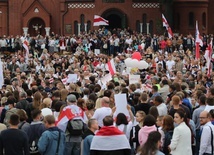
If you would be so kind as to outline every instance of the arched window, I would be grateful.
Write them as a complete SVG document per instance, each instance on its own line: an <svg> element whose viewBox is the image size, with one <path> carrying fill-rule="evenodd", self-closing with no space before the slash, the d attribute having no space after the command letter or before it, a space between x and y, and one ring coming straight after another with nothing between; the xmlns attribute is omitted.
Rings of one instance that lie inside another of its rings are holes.
<svg viewBox="0 0 214 155"><path fill-rule="evenodd" d="M194 14L195 13L191 12L189 14L189 27L194 27L194 23L195 19Z"/></svg>
<svg viewBox="0 0 214 155"><path fill-rule="evenodd" d="M150 35L153 35L153 22L154 21L150 20L149 25L149 31Z"/></svg>
<svg viewBox="0 0 214 155"><path fill-rule="evenodd" d="M87 34L91 29L91 21L87 21Z"/></svg>
<svg viewBox="0 0 214 155"><path fill-rule="evenodd" d="M205 30L206 26L206 15L205 11L202 15L202 26Z"/></svg>
<svg viewBox="0 0 214 155"><path fill-rule="evenodd" d="M147 33L147 14L143 14L143 33Z"/></svg>
<svg viewBox="0 0 214 155"><path fill-rule="evenodd" d="M80 25L81 23L80 27L80 31L83 32L85 31L85 27L84 22L85 18L84 14L81 14L80 17Z"/></svg>
<svg viewBox="0 0 214 155"><path fill-rule="evenodd" d="M136 31L139 32L140 32L140 21L138 19L136 22Z"/></svg>
<svg viewBox="0 0 214 155"><path fill-rule="evenodd" d="M77 35L78 35L78 22L76 21L74 21L74 34Z"/></svg>

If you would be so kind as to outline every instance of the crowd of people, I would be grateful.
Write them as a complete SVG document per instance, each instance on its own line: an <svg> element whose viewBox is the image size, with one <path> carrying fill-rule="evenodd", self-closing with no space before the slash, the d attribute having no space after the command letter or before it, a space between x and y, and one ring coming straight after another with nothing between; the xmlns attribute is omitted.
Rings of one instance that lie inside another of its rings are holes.
<svg viewBox="0 0 214 155"><path fill-rule="evenodd" d="M37 154L50 155L54 154L65 155L154 155L214 155L214 91L212 65L210 75L205 55L208 45L213 39L213 35L203 35L203 45L200 49L200 59L195 59L195 39L190 35L178 35L171 38L161 35L142 34L130 29L114 29L110 31L103 28L98 30L71 36L60 36L52 32L50 36L44 36L39 35L35 37L28 36L4 36L0 38L1 60L4 81L0 81L2 85L0 92L1 105L0 110L0 154L10 155L23 154ZM132 54L137 51L141 54L141 60L145 60L148 64L148 68L142 69L135 67L131 68L126 66L125 60L132 57ZM128 117L122 112L115 115L116 110L115 99L115 94L126 94ZM129 75L141 75L138 83L129 83ZM115 74L111 74L108 64L112 59L116 69ZM76 81L68 82L70 74L78 76ZM112 78L105 83L102 82L102 78L108 75ZM29 55L23 45L25 40L28 44Z"/></svg>

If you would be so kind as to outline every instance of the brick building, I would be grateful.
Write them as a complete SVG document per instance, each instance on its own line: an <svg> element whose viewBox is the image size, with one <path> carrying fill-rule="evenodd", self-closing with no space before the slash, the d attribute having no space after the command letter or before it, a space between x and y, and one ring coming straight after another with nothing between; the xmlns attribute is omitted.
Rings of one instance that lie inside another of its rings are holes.
<svg viewBox="0 0 214 155"><path fill-rule="evenodd" d="M36 35L39 33L43 35L53 32L62 35L66 35L77 34L83 31L98 29L98 27L93 27L93 21L94 15L99 15L110 21L109 29L116 28L124 28L129 27L134 30L145 33L162 33L163 31L161 18L161 14L164 13L168 21L172 28L173 32L186 34L189 33L195 34L195 20L198 20L200 33L213 33L214 25L214 16L211 15L212 11L211 9L214 8L214 0L0 0L0 36L5 35L18 35L24 33L32 35Z"/></svg>

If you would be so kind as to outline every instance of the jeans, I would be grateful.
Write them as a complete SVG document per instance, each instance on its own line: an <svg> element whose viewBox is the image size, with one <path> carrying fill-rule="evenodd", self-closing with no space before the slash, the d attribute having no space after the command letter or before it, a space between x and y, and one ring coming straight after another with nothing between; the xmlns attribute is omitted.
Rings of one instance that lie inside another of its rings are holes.
<svg viewBox="0 0 214 155"><path fill-rule="evenodd" d="M81 142L66 142L65 151L65 155L80 155L80 152Z"/></svg>

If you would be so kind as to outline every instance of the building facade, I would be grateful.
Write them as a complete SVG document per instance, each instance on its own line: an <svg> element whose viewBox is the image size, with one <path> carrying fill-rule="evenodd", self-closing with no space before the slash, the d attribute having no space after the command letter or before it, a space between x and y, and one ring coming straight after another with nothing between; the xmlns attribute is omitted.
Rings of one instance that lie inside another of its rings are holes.
<svg viewBox="0 0 214 155"><path fill-rule="evenodd" d="M19 35L24 33L33 36L39 34L48 35L52 32L62 35L67 35L78 34L82 32L98 29L100 27L93 27L93 21L94 15L99 15L108 20L109 20L109 24L108 29L119 28L125 28L129 27L133 30L144 33L148 33L152 34L155 33L161 34L163 31L161 15L163 13L167 19L172 28L173 32L186 34L189 33L195 34L195 21L198 20L200 33L213 33L214 25L214 18L211 14L214 7L214 0L0 0L0 36L7 35Z"/></svg>

